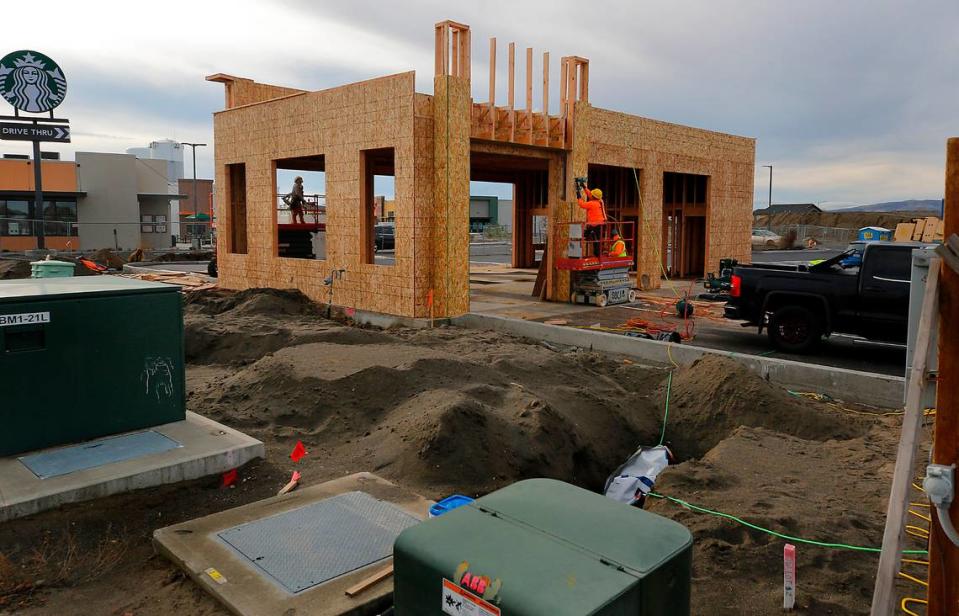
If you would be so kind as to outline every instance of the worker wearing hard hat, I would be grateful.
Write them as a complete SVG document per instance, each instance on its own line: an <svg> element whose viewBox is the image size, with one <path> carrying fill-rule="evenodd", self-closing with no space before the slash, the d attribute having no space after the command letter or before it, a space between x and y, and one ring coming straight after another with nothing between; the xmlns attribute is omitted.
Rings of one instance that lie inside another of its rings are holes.
<svg viewBox="0 0 959 616"><path fill-rule="evenodd" d="M627 257L628 255L625 242L619 234L618 230L614 229L612 232L611 238L612 242L608 254L611 257Z"/></svg>
<svg viewBox="0 0 959 616"><path fill-rule="evenodd" d="M294 179L294 184L290 193L285 196L283 200L289 206L292 218L291 222L295 224L299 218L300 224L305 224L303 209L306 202L304 197L303 178L299 176Z"/></svg>
<svg viewBox="0 0 959 616"><path fill-rule="evenodd" d="M586 210L587 219L584 231L584 237L592 246L592 251L595 256L600 256L601 227L606 223L607 217L601 189L597 188L590 190L586 185L585 181L577 181L577 202L580 207Z"/></svg>

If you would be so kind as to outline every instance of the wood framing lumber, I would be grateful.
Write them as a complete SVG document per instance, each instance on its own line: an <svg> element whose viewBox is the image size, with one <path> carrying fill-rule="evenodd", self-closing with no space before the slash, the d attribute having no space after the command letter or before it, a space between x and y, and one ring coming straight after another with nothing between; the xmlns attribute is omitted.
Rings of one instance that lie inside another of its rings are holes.
<svg viewBox="0 0 959 616"><path fill-rule="evenodd" d="M906 403L893 478L888 501L885 527L870 616L891 616L898 605L895 584L901 557L914 463L923 418L922 395L926 379L932 329L938 325L939 281L940 260L934 257L929 264L929 273L922 304L912 365L906 392Z"/></svg>
<svg viewBox="0 0 959 616"><path fill-rule="evenodd" d="M344 593L350 597L357 596L371 587L385 579L393 575L394 566L391 562L389 565L347 589Z"/></svg>
<svg viewBox="0 0 959 616"><path fill-rule="evenodd" d="M959 273L959 236L954 234L941 245L935 249L936 254L942 258L944 263L950 267L954 272Z"/></svg>
<svg viewBox="0 0 959 616"><path fill-rule="evenodd" d="M495 107L495 91L496 59L496 38L491 36L489 43L489 97L490 115L493 116Z"/></svg>
<svg viewBox="0 0 959 616"><path fill-rule="evenodd" d="M938 355L938 380L932 462L946 466L959 464L959 360L959 338L950 327L954 327L959 314L959 274L950 267L943 267L941 274L939 310L941 314ZM938 513L934 513L930 531L929 563L930 561L927 616L954 616L959 613L959 548L946 537L941 525ZM948 246L954 250L958 245L954 240L959 231L959 138L949 138L946 147L946 160L943 227ZM950 516L954 526L959 524L959 502L954 498L946 515Z"/></svg>
<svg viewBox="0 0 959 616"><path fill-rule="evenodd" d="M549 106L549 51L543 53L543 108L542 112L545 132L545 142L547 146L550 144L550 129Z"/></svg>

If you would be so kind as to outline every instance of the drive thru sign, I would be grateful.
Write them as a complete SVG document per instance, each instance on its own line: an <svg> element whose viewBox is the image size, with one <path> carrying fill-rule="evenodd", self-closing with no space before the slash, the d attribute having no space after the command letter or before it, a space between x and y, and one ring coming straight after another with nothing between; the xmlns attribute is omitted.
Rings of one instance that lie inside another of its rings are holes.
<svg viewBox="0 0 959 616"><path fill-rule="evenodd" d="M25 124L4 122L0 124L0 139L11 140L57 142L61 142L66 143L70 142L70 128L67 126L62 126L39 124Z"/></svg>

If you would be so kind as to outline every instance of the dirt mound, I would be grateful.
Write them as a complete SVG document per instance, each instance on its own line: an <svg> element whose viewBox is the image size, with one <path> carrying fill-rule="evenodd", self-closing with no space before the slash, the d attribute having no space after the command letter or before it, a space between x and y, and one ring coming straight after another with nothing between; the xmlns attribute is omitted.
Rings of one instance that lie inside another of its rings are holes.
<svg viewBox="0 0 959 616"><path fill-rule="evenodd" d="M99 264L104 265L112 269L122 270L126 261L111 250L110 249L102 248L85 257Z"/></svg>
<svg viewBox="0 0 959 616"><path fill-rule="evenodd" d="M212 259L215 254L211 251L191 251L189 252L170 252L161 254L150 259L151 262L165 262L188 261L208 261Z"/></svg>
<svg viewBox="0 0 959 616"><path fill-rule="evenodd" d="M819 442L803 440L762 428L740 427L702 458L668 468L656 483L657 492L686 500L701 507L741 517L751 523L797 537L833 543L875 547L882 544L886 490L876 488L890 482L898 431L896 419L877 418L864 436L844 441ZM770 572L781 572L783 540L712 515L690 511L672 502L652 499L648 509L681 522L694 534L694 571L693 614L774 614L781 610L782 596L781 576ZM811 614L858 614L868 612L877 562L874 554L798 544L798 577L801 582L798 607ZM736 581L736 592L731 593L725 584L703 583L712 580Z"/></svg>
<svg viewBox="0 0 959 616"><path fill-rule="evenodd" d="M17 259L0 259L0 280L17 279L30 278L32 269L29 261Z"/></svg>
<svg viewBox="0 0 959 616"><path fill-rule="evenodd" d="M465 332L432 347L410 344L382 332L367 332L380 342L368 339L354 345L339 339L345 327L318 333L329 341L300 344L271 353L200 392L196 402L208 415L253 434L264 433L267 440L300 439L334 457L356 460L357 468L368 468L434 495L455 490L479 494L530 476L556 477L598 490L608 474L640 443L656 438L659 414L647 394L662 378L662 371L622 365L633 374L627 386L603 376L622 366L587 353L560 354L527 344L525 356L493 357L502 350L460 352L474 343Z"/></svg>
<svg viewBox="0 0 959 616"><path fill-rule="evenodd" d="M280 315L319 315L319 307L298 290L262 289L256 288L239 291L221 290L190 294L185 302L186 314L220 315L229 311L233 312L232 317L243 316L253 316L274 317Z"/></svg>
<svg viewBox="0 0 959 616"><path fill-rule="evenodd" d="M937 215L937 212L810 212L806 213L786 212L780 212L772 215L770 223L773 226L798 225L809 225L838 228L857 229L868 226L878 226L895 230L896 225L901 222L911 222L914 218L932 215ZM765 227L767 223L767 216L763 214L755 214L754 219L754 227Z"/></svg>
<svg viewBox="0 0 959 616"><path fill-rule="evenodd" d="M791 395L786 391L769 383L734 360L716 355L707 355L688 367L677 371L673 377L669 406L669 414L666 435L679 459L700 457L740 426L763 427L804 439L814 440L847 439L862 435L870 426L871 419L841 414L827 410L825 406L813 406ZM665 390L661 389L661 394L665 403Z"/></svg>

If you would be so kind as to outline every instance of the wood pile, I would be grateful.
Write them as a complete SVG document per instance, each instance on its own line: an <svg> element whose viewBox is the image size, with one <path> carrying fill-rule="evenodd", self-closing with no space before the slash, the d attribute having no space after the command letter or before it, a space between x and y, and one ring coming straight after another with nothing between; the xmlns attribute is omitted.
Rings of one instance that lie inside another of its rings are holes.
<svg viewBox="0 0 959 616"><path fill-rule="evenodd" d="M943 241L944 225L944 221L934 216L922 218L917 218L910 222L899 223L896 227L894 235L894 241L914 241L928 243Z"/></svg>
<svg viewBox="0 0 959 616"><path fill-rule="evenodd" d="M182 287L181 291L185 293L213 289L217 287L217 283L204 275L185 272L159 272L155 273L132 273L119 274L120 276L134 279L178 285Z"/></svg>

